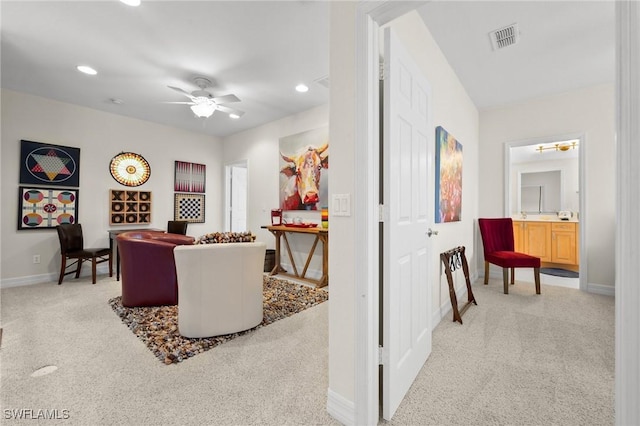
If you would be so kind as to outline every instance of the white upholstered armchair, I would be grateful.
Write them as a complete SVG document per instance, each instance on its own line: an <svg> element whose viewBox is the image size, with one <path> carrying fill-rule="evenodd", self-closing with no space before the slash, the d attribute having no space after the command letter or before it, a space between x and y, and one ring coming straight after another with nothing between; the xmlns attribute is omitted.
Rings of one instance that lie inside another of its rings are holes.
<svg viewBox="0 0 640 426"><path fill-rule="evenodd" d="M206 244L178 246L174 249L178 286L178 325L180 334L189 338L209 337L242 331L256 326L263 321L263 272L266 244L261 242Z"/></svg>

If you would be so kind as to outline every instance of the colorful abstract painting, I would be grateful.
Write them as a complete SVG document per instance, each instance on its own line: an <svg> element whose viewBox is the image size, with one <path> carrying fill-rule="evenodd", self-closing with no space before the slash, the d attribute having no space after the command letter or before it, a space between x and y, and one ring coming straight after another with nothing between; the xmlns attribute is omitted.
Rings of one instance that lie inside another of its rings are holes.
<svg viewBox="0 0 640 426"><path fill-rule="evenodd" d="M174 190L178 192L205 193L206 171L206 166L207 165L180 161L175 161L175 179Z"/></svg>
<svg viewBox="0 0 640 426"><path fill-rule="evenodd" d="M79 187L80 148L78 148L55 145L29 141L25 140L21 140L21 148L20 183L30 185L43 185L73 187Z"/></svg>
<svg viewBox="0 0 640 426"><path fill-rule="evenodd" d="M18 230L25 230L54 228L60 224L72 224L77 222L78 206L78 189L60 189L25 187L19 187L19 215Z"/></svg>
<svg viewBox="0 0 640 426"><path fill-rule="evenodd" d="M279 143L280 153L280 209L285 210L318 210L323 206L328 206L328 146L328 128L325 127L281 138Z"/></svg>
<svg viewBox="0 0 640 426"><path fill-rule="evenodd" d="M436 129L436 169L435 184L436 188L435 211L435 222L439 223L461 221L462 195L462 181L463 149L462 144L439 125Z"/></svg>
<svg viewBox="0 0 640 426"><path fill-rule="evenodd" d="M205 223L205 195L199 194L194 194L176 193L174 196L174 220L187 221L193 223Z"/></svg>

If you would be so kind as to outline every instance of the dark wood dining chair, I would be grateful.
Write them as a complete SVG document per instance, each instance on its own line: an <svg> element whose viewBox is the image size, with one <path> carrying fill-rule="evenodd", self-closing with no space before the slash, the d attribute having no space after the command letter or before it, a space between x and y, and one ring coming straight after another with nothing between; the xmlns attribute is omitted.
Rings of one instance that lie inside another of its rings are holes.
<svg viewBox="0 0 640 426"><path fill-rule="evenodd" d="M98 263L108 262L109 266L109 276L112 277L112 263L111 261L112 249L108 248L85 248L83 239L82 226L79 224L65 224L56 226L60 243L61 257L61 267L58 285L62 283L64 276L71 274L75 272L75 279L80 276L82 264L85 260L91 260L92 268L92 283L96 284L96 267ZM71 263L67 265L67 259L72 259ZM75 267L75 270L67 270Z"/></svg>
<svg viewBox="0 0 640 426"><path fill-rule="evenodd" d="M515 268L533 268L535 284L536 294L540 294L540 270L541 262L541 258L514 251L514 239L513 222L511 218L480 218L478 221L483 243L485 264L484 285L488 284L489 272L489 263L494 264L503 268L503 278L504 294L508 294L509 288L508 270L511 269L511 284L515 283Z"/></svg>
<svg viewBox="0 0 640 426"><path fill-rule="evenodd" d="M190 222L185 221L181 221L169 220L167 226L167 233L186 235L188 223Z"/></svg>

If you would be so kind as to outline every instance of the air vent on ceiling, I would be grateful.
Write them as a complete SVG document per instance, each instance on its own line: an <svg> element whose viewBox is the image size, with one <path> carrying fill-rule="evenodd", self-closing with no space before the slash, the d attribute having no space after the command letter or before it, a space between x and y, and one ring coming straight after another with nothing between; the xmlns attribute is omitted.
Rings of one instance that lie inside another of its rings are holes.
<svg viewBox="0 0 640 426"><path fill-rule="evenodd" d="M491 32L489 34L494 51L517 43L519 40L519 34L518 23L513 24L508 26Z"/></svg>
<svg viewBox="0 0 640 426"><path fill-rule="evenodd" d="M313 81L316 83L326 88L329 88L329 78L328 76L324 76Z"/></svg>

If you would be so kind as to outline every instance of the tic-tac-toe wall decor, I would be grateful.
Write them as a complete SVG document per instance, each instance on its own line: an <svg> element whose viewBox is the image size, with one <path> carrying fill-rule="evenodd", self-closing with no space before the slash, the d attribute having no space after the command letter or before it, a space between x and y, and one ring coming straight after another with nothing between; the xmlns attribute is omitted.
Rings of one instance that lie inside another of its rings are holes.
<svg viewBox="0 0 640 426"><path fill-rule="evenodd" d="M77 222L78 206L78 189L64 189L25 187L19 187L19 215L18 230L25 230L54 228L60 224L71 224Z"/></svg>
<svg viewBox="0 0 640 426"><path fill-rule="evenodd" d="M174 206L174 220L178 220L187 221L193 223L205 223L205 195L201 194L197 194L175 193Z"/></svg>
<svg viewBox="0 0 640 426"><path fill-rule="evenodd" d="M30 185L38 184L43 185L73 187L79 187L80 148L77 148L57 145L47 144L25 140L21 140L21 146L20 183Z"/></svg>
<svg viewBox="0 0 640 426"><path fill-rule="evenodd" d="M111 189L110 192L110 225L146 224L151 223L151 205L152 199L150 191L120 190Z"/></svg>
<svg viewBox="0 0 640 426"><path fill-rule="evenodd" d="M180 161L175 161L175 177L174 190L178 192L205 193L206 171L206 166L207 165Z"/></svg>

